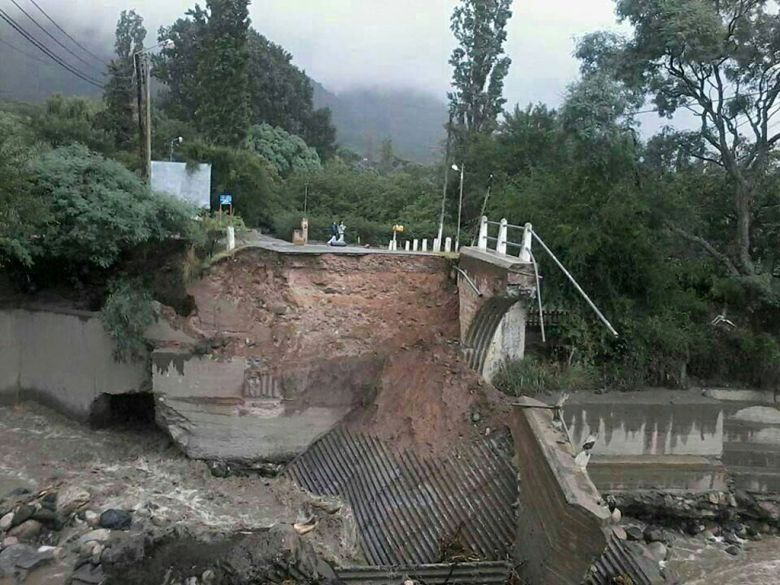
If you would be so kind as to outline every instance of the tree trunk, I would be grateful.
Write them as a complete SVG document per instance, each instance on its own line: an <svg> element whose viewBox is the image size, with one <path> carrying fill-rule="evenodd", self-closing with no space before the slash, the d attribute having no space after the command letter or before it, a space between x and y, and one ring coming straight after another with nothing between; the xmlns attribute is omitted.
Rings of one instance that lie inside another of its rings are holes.
<svg viewBox="0 0 780 585"><path fill-rule="evenodd" d="M747 276L755 274L755 268L752 260L750 248L751 238L751 210L754 197L750 188L746 185L738 185L735 202L737 222L736 245L737 243L737 263L742 274Z"/></svg>

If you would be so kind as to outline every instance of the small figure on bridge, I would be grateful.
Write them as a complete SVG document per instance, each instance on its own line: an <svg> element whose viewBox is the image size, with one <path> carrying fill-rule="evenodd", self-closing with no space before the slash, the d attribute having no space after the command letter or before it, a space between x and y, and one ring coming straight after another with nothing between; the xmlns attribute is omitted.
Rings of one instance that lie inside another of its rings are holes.
<svg viewBox="0 0 780 585"><path fill-rule="evenodd" d="M346 227L342 220L337 224L334 222L331 228L332 234L331 238L328 242L328 245L333 246L340 247L344 247L347 245L345 241L345 235Z"/></svg>

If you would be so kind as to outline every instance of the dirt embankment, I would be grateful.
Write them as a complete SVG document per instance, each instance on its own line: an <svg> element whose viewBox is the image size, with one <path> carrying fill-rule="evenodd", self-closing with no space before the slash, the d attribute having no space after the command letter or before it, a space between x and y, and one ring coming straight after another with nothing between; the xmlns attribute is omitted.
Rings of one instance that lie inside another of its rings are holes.
<svg viewBox="0 0 780 585"><path fill-rule="evenodd" d="M189 290L197 309L185 320L170 317L198 341L197 350L207 352L217 359L243 357L259 372L270 374L282 381L285 401L301 406L325 406L350 400L356 409L349 418L350 427L417 448L421 454L447 448L457 441L492 432L499 427L506 408L501 396L469 370L460 357L457 284L448 261L442 257L373 255L359 256L331 255L289 255L249 248L212 266Z"/></svg>

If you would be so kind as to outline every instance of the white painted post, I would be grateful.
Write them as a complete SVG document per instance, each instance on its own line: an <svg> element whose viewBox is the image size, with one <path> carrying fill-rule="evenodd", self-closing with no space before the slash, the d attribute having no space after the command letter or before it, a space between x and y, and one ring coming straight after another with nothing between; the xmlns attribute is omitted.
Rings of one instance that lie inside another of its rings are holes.
<svg viewBox="0 0 780 585"><path fill-rule="evenodd" d="M486 216L482 216L480 224L479 234L478 241L478 246L480 250L485 251L487 250L488 240L488 219Z"/></svg>
<svg viewBox="0 0 780 585"><path fill-rule="evenodd" d="M422 252L427 252L428 248L428 241L427 239L423 239L422 242Z"/></svg>
<svg viewBox="0 0 780 585"><path fill-rule="evenodd" d="M450 237L446 237L445 240L445 252L447 253L451 252L452 246L452 238Z"/></svg>
<svg viewBox="0 0 780 585"><path fill-rule="evenodd" d="M417 252L419 247L419 240L414 238L412 246L414 252Z"/></svg>
<svg viewBox="0 0 780 585"><path fill-rule="evenodd" d="M441 240L438 238L434 238L433 243L433 251L437 253L441 252Z"/></svg>
<svg viewBox="0 0 780 585"><path fill-rule="evenodd" d="M522 247L519 257L522 262L531 263L532 230L532 226L530 223L526 223L524 227Z"/></svg>
<svg viewBox="0 0 780 585"><path fill-rule="evenodd" d="M508 223L505 218L501 220L499 229L498 240L496 250L497 254L506 255L507 243Z"/></svg>
<svg viewBox="0 0 780 585"><path fill-rule="evenodd" d="M388 250L391 251L392 251L393 247L393 242L391 239L388 244Z"/></svg>
<svg viewBox="0 0 780 585"><path fill-rule="evenodd" d="M410 241L406 240L405 243L405 251L410 251Z"/></svg>
<svg viewBox="0 0 780 585"><path fill-rule="evenodd" d="M235 231L233 226L227 226L227 250L231 251L236 248L235 239Z"/></svg>
<svg viewBox="0 0 780 585"><path fill-rule="evenodd" d="M395 238L393 241L393 251L397 251L398 248L397 241Z"/></svg>

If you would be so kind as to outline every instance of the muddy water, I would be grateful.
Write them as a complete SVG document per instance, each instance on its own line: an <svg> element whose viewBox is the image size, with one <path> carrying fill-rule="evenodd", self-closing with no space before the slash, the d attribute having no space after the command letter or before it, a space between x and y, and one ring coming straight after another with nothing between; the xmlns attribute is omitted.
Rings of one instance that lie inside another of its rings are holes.
<svg viewBox="0 0 780 585"><path fill-rule="evenodd" d="M675 543L671 550L671 556L667 566L675 570L681 577L683 583L690 585L776 585L780 582L780 538L768 538L762 541L746 544L745 549L737 556L730 555L717 545L704 543L700 540L687 540Z"/></svg>

